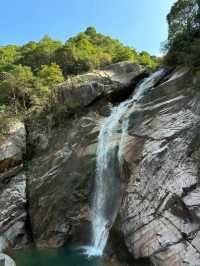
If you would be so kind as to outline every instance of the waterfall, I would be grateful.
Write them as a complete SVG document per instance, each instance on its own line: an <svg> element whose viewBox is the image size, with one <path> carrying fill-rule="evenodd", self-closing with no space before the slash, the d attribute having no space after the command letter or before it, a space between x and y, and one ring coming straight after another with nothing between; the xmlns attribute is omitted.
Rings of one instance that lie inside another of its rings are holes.
<svg viewBox="0 0 200 266"><path fill-rule="evenodd" d="M102 125L98 139L96 170L95 185L95 191L92 208L93 209L92 226L93 236L92 245L86 248L86 253L90 256L100 256L102 255L108 239L110 229L115 219L121 202L122 190L121 176L123 163L122 154L123 138L128 128L128 118L125 117L130 107L132 111L138 105L146 90L152 88L155 84L164 74L164 70L159 70L151 75L151 76L143 80L141 84L137 86L136 91L131 98L123 102L118 106L113 108L109 117L105 119Z"/></svg>

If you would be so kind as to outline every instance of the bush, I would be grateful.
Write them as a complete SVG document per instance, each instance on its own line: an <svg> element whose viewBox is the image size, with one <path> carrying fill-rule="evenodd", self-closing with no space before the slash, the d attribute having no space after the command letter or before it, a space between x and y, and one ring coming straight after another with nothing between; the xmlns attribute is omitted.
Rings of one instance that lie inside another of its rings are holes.
<svg viewBox="0 0 200 266"><path fill-rule="evenodd" d="M9 104L13 103L17 112L17 108L18 104L22 104L25 109L27 107L30 95L32 90L34 77L30 68L26 66L18 65L17 65L10 72L4 75L4 79L0 82L0 93L1 91L0 98L0 102Z"/></svg>
<svg viewBox="0 0 200 266"><path fill-rule="evenodd" d="M63 78L62 72L60 68L57 64L53 63L49 66L50 65L42 65L39 70L37 76L42 80L44 85L49 86L53 86L57 83L65 81L64 80L64 76Z"/></svg>

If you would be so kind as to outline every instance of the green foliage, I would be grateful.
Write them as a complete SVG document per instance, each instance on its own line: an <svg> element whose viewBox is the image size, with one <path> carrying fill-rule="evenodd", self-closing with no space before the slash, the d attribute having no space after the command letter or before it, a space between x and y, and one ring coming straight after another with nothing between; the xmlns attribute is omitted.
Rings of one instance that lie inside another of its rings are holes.
<svg viewBox="0 0 200 266"><path fill-rule="evenodd" d="M167 19L169 26L169 35L168 40L169 38L169 43L173 42L174 39L178 33L183 33L183 32L189 36L187 37L191 37L195 35L199 30L200 25L199 14L199 1L197 0L178 0L173 6L170 12L167 17Z"/></svg>
<svg viewBox="0 0 200 266"><path fill-rule="evenodd" d="M95 28L89 26L85 32L81 33L74 37L69 39L61 48L56 50L54 54L54 59L57 64L61 67L65 76L68 74L75 74L91 70L95 68L101 68L109 64L118 62L123 61L130 60L134 62L140 62L140 56L135 49L125 46L118 41L108 36L105 36L99 33L97 33ZM155 67L155 60L149 57L148 64L143 60L143 64L151 67Z"/></svg>
<svg viewBox="0 0 200 266"><path fill-rule="evenodd" d="M63 78L62 72L60 68L57 64L53 63L50 65L42 65L39 70L37 76L42 80L44 85L49 86L53 86L57 83L65 81L64 80L64 76Z"/></svg>
<svg viewBox="0 0 200 266"><path fill-rule="evenodd" d="M36 76L43 65L50 65L54 63L60 66L62 73L66 76L72 74L76 74L94 69L101 68L109 64L127 60L130 60L134 62L139 62L150 67L154 67L155 60L149 56L148 58L143 58L144 56L137 53L135 49L125 46L117 40L107 36L97 33L95 27L88 27L85 32L80 33L76 36L69 39L64 45L59 41L53 39L46 35L38 42L31 41L22 46L9 45L4 47L0 47L0 72L8 72L12 70L14 65L21 65L30 67L33 72Z"/></svg>
<svg viewBox="0 0 200 266"><path fill-rule="evenodd" d="M166 48L167 48L168 52L163 62L168 65L185 65L193 68L194 69L198 69L200 66L200 0L178 0L173 6L170 12L167 17L168 22L169 26L169 33L168 40Z"/></svg>
<svg viewBox="0 0 200 266"><path fill-rule="evenodd" d="M143 52L140 53L138 58L138 62L142 65L147 66L150 68L154 68L153 69L157 67L158 66L158 62L157 59L152 57L148 52L143 51Z"/></svg>
<svg viewBox="0 0 200 266"><path fill-rule="evenodd" d="M17 46L13 45L9 45L5 47L0 47L0 65L6 65L14 63L14 61L18 58L19 54L19 48Z"/></svg>
<svg viewBox="0 0 200 266"><path fill-rule="evenodd" d="M34 77L30 68L26 66L18 65L13 68L15 69L10 71L0 83L0 93L1 91L0 98L0 102L8 104L12 104L13 103L15 107L15 108L16 113L20 104L25 108L29 107L30 95L32 90Z"/></svg>
<svg viewBox="0 0 200 266"><path fill-rule="evenodd" d="M58 110L53 110L52 100L53 94L53 88L56 83L63 82L65 77L103 67L112 63L128 60L142 64L150 68L156 67L156 58L151 57L147 52L138 53L135 49L125 46L119 41L107 36L97 33L95 27L88 27L85 32L82 32L67 40L64 44L45 35L39 42L31 41L22 46L10 45L0 47L0 122L7 121L10 117L17 116L27 117L36 113L38 118L45 108L52 111L62 116L62 107ZM76 108L77 102L71 102L68 109Z"/></svg>
<svg viewBox="0 0 200 266"><path fill-rule="evenodd" d="M70 74L76 74L88 71L97 68L101 67L112 62L112 56L108 53L104 52L101 48L96 46L92 43L92 39L91 34L93 37L96 33L91 30L87 33L79 33L75 38L70 38L62 48L58 49L55 53L55 59L56 63L60 65L65 75Z"/></svg>
<svg viewBox="0 0 200 266"><path fill-rule="evenodd" d="M18 47L14 45L7 45L9 46L1 47L0 48L0 72L7 71L13 69L13 65L17 59L18 59L20 55L19 51L19 47Z"/></svg>
<svg viewBox="0 0 200 266"><path fill-rule="evenodd" d="M1 138L7 135L9 131L10 127L12 124L12 123L16 121L16 117L19 120L23 119L21 118L23 117L19 114L16 115L13 109L13 106L4 105L0 104L0 137Z"/></svg>
<svg viewBox="0 0 200 266"><path fill-rule="evenodd" d="M29 43L21 47L20 52L21 52L21 56L19 60L16 62L25 65L30 66L35 73L41 65L46 65L50 64L53 60L53 55L56 50L62 46L62 42L56 41L52 39L48 36L44 36L38 43L33 42L29 42Z"/></svg>

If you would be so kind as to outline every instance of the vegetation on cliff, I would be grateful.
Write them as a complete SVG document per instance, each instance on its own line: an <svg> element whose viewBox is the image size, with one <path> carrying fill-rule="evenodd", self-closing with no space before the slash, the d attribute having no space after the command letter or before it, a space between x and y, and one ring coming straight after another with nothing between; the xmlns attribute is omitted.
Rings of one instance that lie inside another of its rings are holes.
<svg viewBox="0 0 200 266"><path fill-rule="evenodd" d="M172 7L170 12L167 17L169 28L169 32L168 39L166 47L168 51L164 61L168 65L183 65L191 67L195 70L199 70L200 66L200 0L178 0Z"/></svg>
<svg viewBox="0 0 200 266"><path fill-rule="evenodd" d="M147 52L138 53L135 49L124 45L119 41L96 32L96 28L88 27L85 31L80 33L76 36L68 39L64 44L45 35L39 42L30 41L26 44L21 46L11 45L0 47L0 123L6 125L9 117L9 119L18 116L22 118L33 111L40 111L45 107L50 105L53 95L53 87L73 75L105 67L110 64L128 60L145 66L149 68L155 68L158 64L158 59L152 56ZM164 64L170 66L184 65L198 71L200 67L200 0L178 0L172 7L167 19L169 26L169 33L168 40L165 46L167 53L164 59Z"/></svg>
<svg viewBox="0 0 200 266"><path fill-rule="evenodd" d="M157 65L157 59L146 52L137 53L136 49L125 46L117 40L111 38L96 32L96 28L90 27L84 32L80 33L76 36L69 39L64 45L60 41L54 40L48 36L44 36L39 42L30 42L22 46L11 45L0 47L0 122L5 121L6 116L9 117L24 115L32 108L40 108L51 101L52 88L58 83L63 81L70 76L95 69L101 68L112 63L128 60L141 64L150 68L155 68Z"/></svg>

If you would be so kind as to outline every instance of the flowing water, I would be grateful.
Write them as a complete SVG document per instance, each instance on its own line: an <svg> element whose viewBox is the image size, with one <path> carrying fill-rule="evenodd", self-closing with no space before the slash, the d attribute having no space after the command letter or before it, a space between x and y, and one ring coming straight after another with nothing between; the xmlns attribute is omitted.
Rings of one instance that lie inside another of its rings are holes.
<svg viewBox="0 0 200 266"><path fill-rule="evenodd" d="M116 217L121 200L122 188L122 184L121 179L123 162L122 155L122 150L124 137L128 128L128 122L127 113L130 107L132 113L134 107L136 107L147 90L153 87L158 80L163 76L165 70L159 70L143 81L136 89L136 91L132 97L118 106L113 108L110 116L105 119L101 128L98 140L97 155L96 177L95 180L95 194L93 202L93 215L92 219L93 237L92 245L90 247L86 247L86 253L90 256L102 256L108 237L110 229Z"/></svg>

